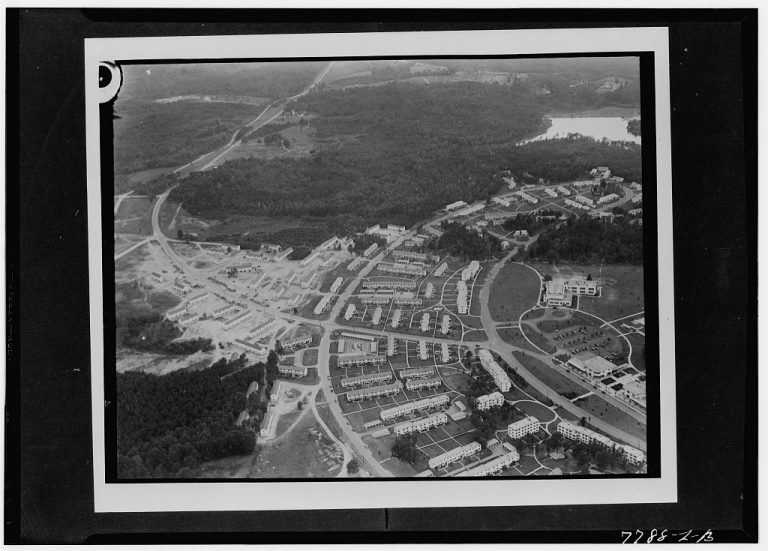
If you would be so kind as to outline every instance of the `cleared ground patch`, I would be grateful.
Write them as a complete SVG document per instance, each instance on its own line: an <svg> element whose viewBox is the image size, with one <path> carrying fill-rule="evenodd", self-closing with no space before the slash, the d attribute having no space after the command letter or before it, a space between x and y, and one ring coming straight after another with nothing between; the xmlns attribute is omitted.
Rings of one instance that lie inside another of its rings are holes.
<svg viewBox="0 0 768 551"><path fill-rule="evenodd" d="M517 321L525 311L536 305L540 291L540 279L530 267L508 261L497 275L490 290L490 311L492 318L496 321Z"/></svg>

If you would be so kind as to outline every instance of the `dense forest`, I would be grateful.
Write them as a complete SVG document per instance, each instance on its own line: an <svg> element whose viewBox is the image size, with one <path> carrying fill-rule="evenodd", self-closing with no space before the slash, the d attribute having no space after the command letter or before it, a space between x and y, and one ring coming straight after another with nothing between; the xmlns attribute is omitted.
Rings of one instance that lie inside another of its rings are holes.
<svg viewBox="0 0 768 551"><path fill-rule="evenodd" d="M176 323L165 319L159 313L149 313L136 315L124 315L116 316L116 345L118 349L124 347L143 351L176 354L191 354L200 350L209 351L213 348L212 340L204 338L199 338L181 341L174 341L183 334Z"/></svg>
<svg viewBox="0 0 768 551"><path fill-rule="evenodd" d="M160 376L137 372L119 373L117 377L117 426L118 476L128 478L171 477L192 477L200 463L218 458L252 453L255 443L255 437L266 410L270 389L278 374L276 354L272 350L266 362L248 366L245 355L230 360L222 359L202 371L183 370ZM250 418L238 428L234 421L244 409L249 412ZM259 382L260 390L246 398L246 391L253 380Z"/></svg>
<svg viewBox="0 0 768 551"><path fill-rule="evenodd" d="M484 260L498 255L501 251L499 240L493 236L485 233L481 235L459 223L445 221L440 225L444 232L439 238L432 239L428 244L428 249L440 251L465 260Z"/></svg>
<svg viewBox="0 0 768 551"><path fill-rule="evenodd" d="M555 262L562 260L568 260L580 263L596 263L601 262L621 264L643 264L643 227L631 224L624 220L619 220L613 223L589 218L570 218L565 224L542 233L537 241L528 248L529 257Z"/></svg>
<svg viewBox="0 0 768 551"><path fill-rule="evenodd" d="M173 200L181 201L192 214L206 216L218 212L299 217L310 215L332 217L353 212L362 223L375 219L408 225L428 216L442 203L460 199L470 200L487 199L499 188L501 181L496 174L498 159L491 150L501 146L510 147L520 139L541 129L543 114L532 95L509 88L467 83L429 87L393 84L373 89L358 89L306 95L296 108L320 114L313 122L318 138L334 136L357 136L339 149L317 152L307 159L237 160L228 162L213 171L192 174L173 193Z"/></svg>
<svg viewBox="0 0 768 551"><path fill-rule="evenodd" d="M296 107L319 115L312 122L318 137L355 136L340 148L315 152L308 159L242 159L230 161L212 171L191 174L172 194L172 200L182 202L192 215L215 218L229 213L294 217L316 216L331 221L337 230L360 231L373 220L384 220L409 226L429 216L443 204L456 200L487 200L501 187L500 171L508 169L518 176L560 181L585 177L593 166L606 165L629 180L642 181L639 144L600 142L583 136L516 145L521 138L542 130L543 112L539 100L525 89L513 86L498 86L470 83L428 86L400 84L309 94L298 101Z"/></svg>
<svg viewBox="0 0 768 551"><path fill-rule="evenodd" d="M115 106L115 114L118 118L114 121L114 167L116 175L124 175L147 169L180 166L227 143L238 128L256 118L264 106L248 104L181 101L166 103L158 103L147 101L134 101L120 99Z"/></svg>
<svg viewBox="0 0 768 551"><path fill-rule="evenodd" d="M566 138L535 141L512 149L504 154L505 161L516 178L524 183L537 183L539 178L552 182L562 182L588 178L589 170L600 165L609 166L613 174L624 177L626 181L635 181L642 184L642 170L641 145L631 142L612 142L605 140L600 141L579 135L572 135Z"/></svg>

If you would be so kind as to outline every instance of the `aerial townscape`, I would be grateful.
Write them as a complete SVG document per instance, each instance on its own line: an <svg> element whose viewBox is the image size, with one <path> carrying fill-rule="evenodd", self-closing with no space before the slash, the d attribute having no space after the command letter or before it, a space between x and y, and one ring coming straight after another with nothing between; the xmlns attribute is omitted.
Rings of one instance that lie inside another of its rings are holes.
<svg viewBox="0 0 768 551"><path fill-rule="evenodd" d="M116 477L133 479L172 478L253 479L608 476L648 472L639 71L637 58L407 60L125 66L125 84L115 105L114 251L116 364Z"/></svg>

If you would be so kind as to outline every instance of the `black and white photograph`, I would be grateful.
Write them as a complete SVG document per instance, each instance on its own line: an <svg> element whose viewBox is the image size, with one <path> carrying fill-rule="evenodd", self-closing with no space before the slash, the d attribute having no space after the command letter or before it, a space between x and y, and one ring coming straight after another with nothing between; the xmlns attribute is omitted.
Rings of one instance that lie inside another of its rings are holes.
<svg viewBox="0 0 768 551"><path fill-rule="evenodd" d="M117 478L291 478L605 475L647 472L647 425L640 70L638 57L333 61L125 66L115 113L115 190L114 194Z"/></svg>
<svg viewBox="0 0 768 551"><path fill-rule="evenodd" d="M72 15L73 76L55 61L19 64L21 90L43 90L32 79L75 83L46 128L23 111L19 126L21 157L21 176L37 178L37 187L19 184L20 229L45 237L20 242L26 275L7 272L10 329L8 345L9 389L22 388L20 407L9 404L6 422L22 436L6 467L21 471L22 508L19 541L57 540L43 528L51 518L66 542L109 542L119 534L206 534L206 541L247 532L371 532L414 542L404 534L453 534L488 531L486 542L553 542L559 532L583 531L580 541L624 543L745 541L746 510L752 498L753 372L737 358L750 353L749 200L751 131L735 104L751 107L750 89L736 87L750 61L733 54L708 84L721 91L728 80L732 97L707 95L700 60L705 28L722 29L722 58L736 51L737 11L697 27L619 10L591 23L582 10L558 10L563 24L524 10L506 12L506 24L459 22L460 13L434 12L445 24L427 22L427 11L411 12L412 21L368 21L362 12L345 12L357 25L317 12L317 24L292 27L281 19L303 11L87 10ZM10 40L59 12L32 10ZM19 57L33 59L58 42L41 34L40 45L21 47ZM35 300L31 313L13 316L16 288ZM53 514L76 484L78 504L62 516ZM40 149L22 145L38 133ZM54 108L52 93L36 109Z"/></svg>
<svg viewBox="0 0 768 551"><path fill-rule="evenodd" d="M111 169L110 205L114 228L102 227L104 279L104 370L93 391L104 391L104 477L108 484L130 492L136 484L215 482L360 482L412 480L428 489L435 478L477 482L558 480L588 488L597 481L637 484L662 474L661 397L668 415L674 411L674 397L662 387L674 380L673 335L659 340L660 297L673 291L670 271L659 266L660 236L672 218L661 200L670 190L662 169L669 157L655 146L658 132L668 132L655 87L665 72L656 70L652 53L665 45L663 29L638 32L652 51L631 50L626 42L613 52L611 30L591 30L601 50L578 56L571 48L540 53L528 36L509 31L504 38L527 45L499 56L493 46L513 44L492 33L461 33L470 55L423 56L432 44L451 44L451 33L435 33L409 44L410 57L364 34L347 39L380 55L224 59L228 37L165 39L146 57L103 59L110 41L90 41L88 51L101 56L99 128L112 130L98 139L101 176ZM328 46L338 49L333 36L311 36L296 44L296 55ZM537 31L538 39L566 45L583 31ZM175 60L182 43L217 58ZM665 475L674 477L673 437L665 450ZM265 37L238 37L258 48ZM663 304L662 319L673 320L671 304Z"/></svg>

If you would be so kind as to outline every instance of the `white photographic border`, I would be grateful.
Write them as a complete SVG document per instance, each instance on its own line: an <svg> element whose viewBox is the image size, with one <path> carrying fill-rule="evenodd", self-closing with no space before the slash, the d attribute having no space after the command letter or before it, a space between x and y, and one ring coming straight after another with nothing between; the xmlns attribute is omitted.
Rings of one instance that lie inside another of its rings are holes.
<svg viewBox="0 0 768 551"><path fill-rule="evenodd" d="M257 35L132 38L94 38L85 40L85 84L90 295L91 367L94 461L94 512L134 512L347 509L434 507L521 506L638 503L668 503L677 501L677 480L672 213L668 29L664 27L608 28L277 35ZM575 52L584 54L612 52L653 52L655 61L655 76L659 342L660 364L659 383L661 474L660 478L532 479L518 478L413 480L368 479L349 481L288 482L276 480L252 482L135 482L105 483L104 344L101 202L98 69L100 61L183 60L382 57L449 57L536 54L566 54Z"/></svg>

